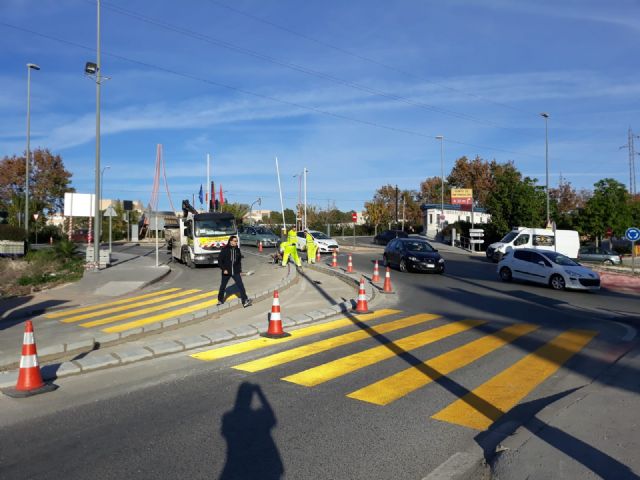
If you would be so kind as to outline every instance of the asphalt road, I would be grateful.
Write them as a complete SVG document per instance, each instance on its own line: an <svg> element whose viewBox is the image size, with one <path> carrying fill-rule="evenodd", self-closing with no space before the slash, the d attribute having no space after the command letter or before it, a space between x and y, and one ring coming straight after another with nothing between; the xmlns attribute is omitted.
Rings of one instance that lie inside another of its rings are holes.
<svg viewBox="0 0 640 480"><path fill-rule="evenodd" d="M364 323L349 319L346 326L294 337L288 341L208 361L183 354L60 380L58 391L18 401L2 399L0 418L0 477L14 479L45 478L86 479L155 478L258 479L421 479L456 452L478 445L488 452L496 447L494 439L482 432L488 427L516 425L573 390L590 382L624 352L636 330L619 322L640 313L637 297L602 291L598 293L558 292L539 286L514 283L502 284L495 275L495 265L482 258L442 250L448 266L444 275L404 274L392 270L392 283L398 294L383 297L374 305L378 316ZM369 276L382 249L354 254L354 269ZM290 352L291 357L267 364L247 363L280 352ZM409 376L392 386L378 383L407 369ZM324 351L290 350L324 340ZM204 269L183 273L182 279L207 274ZM351 332L362 338L349 343L342 335ZM349 357L367 349L367 355ZM390 322L406 322L393 328ZM343 252L339 263L347 264Z"/></svg>

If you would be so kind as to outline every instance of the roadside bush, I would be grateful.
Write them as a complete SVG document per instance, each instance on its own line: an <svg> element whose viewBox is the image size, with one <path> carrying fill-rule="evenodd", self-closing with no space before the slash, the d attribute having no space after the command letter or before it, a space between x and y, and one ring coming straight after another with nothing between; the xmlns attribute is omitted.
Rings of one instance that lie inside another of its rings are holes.
<svg viewBox="0 0 640 480"><path fill-rule="evenodd" d="M12 225L4 224L0 224L0 240L19 241L25 241L25 234L24 229Z"/></svg>

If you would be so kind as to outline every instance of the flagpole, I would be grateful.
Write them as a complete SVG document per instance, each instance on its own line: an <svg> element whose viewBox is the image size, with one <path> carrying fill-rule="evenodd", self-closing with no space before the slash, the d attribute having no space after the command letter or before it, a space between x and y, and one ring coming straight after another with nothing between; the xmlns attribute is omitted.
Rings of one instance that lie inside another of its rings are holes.
<svg viewBox="0 0 640 480"><path fill-rule="evenodd" d="M279 190L280 199L281 207L282 219L284 231L286 234L286 223L284 213L283 200L281 184L280 177L278 161L277 157L276 155L275 160L277 175Z"/></svg>

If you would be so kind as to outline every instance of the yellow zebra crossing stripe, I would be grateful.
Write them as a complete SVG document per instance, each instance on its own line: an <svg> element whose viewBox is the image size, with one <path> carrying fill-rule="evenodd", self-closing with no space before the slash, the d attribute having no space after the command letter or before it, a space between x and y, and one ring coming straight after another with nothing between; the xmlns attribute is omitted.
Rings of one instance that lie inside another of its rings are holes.
<svg viewBox="0 0 640 480"><path fill-rule="evenodd" d="M89 306L70 309L66 309L62 311L48 314L45 315L45 318L55 319L79 313L116 305L120 305L142 299L149 298L180 290L180 288L171 288L142 295L104 303Z"/></svg>
<svg viewBox="0 0 640 480"><path fill-rule="evenodd" d="M277 339L264 338L260 338L198 353L190 355L193 358L206 361L215 360L279 344L344 327L358 323L372 320L399 313L399 310L387 309L383 309L369 314L357 315L353 317L342 318L337 320L291 331L289 337Z"/></svg>
<svg viewBox="0 0 640 480"><path fill-rule="evenodd" d="M484 321L470 320L456 322L403 338L387 344L365 350L283 378L283 380L305 386L314 386L358 370L381 361L435 342L445 338L465 331L485 323Z"/></svg>
<svg viewBox="0 0 640 480"><path fill-rule="evenodd" d="M390 332L429 321L439 318L439 315L429 314L418 314L387 323L371 327L365 327L361 330L348 333L288 350L235 366L233 368L249 372L256 372L332 349L341 346L345 345L377 335Z"/></svg>
<svg viewBox="0 0 640 480"><path fill-rule="evenodd" d="M106 318L80 324L81 327L89 328L139 316L177 306L213 297L217 297L218 291L211 291L201 294L192 296L185 299L178 300L154 306L136 310L121 314L112 316ZM194 306L195 310L205 308L203 302Z"/></svg>
<svg viewBox="0 0 640 480"><path fill-rule="evenodd" d="M524 335L536 330L539 326L527 324L519 324L510 326L429 360L362 388L347 395L348 397L379 405L386 405L393 402L441 377L470 364L484 356Z"/></svg>
<svg viewBox="0 0 640 480"><path fill-rule="evenodd" d="M158 296L154 298L109 308L100 309L100 310L89 313L85 313L68 317L61 320L64 323L70 323L74 322L102 316L109 314L127 310L142 306L155 304L176 298L187 296L202 291L198 289L190 289L192 290L187 290L162 296Z"/></svg>
<svg viewBox="0 0 640 480"><path fill-rule="evenodd" d="M170 311L162 314L156 315L118 325L105 328L101 331L108 333L117 333L146 325L151 323L155 323L167 319L177 317L181 315L204 309L217 304L217 298L215 299L203 302L187 307ZM228 296L227 300L237 298L236 294ZM210 296L218 293L216 292L210 292L207 294L202 294Z"/></svg>
<svg viewBox="0 0 640 480"><path fill-rule="evenodd" d="M480 386L435 414L431 418L463 426L482 431L488 428L505 413L512 408L537 386L554 373L568 360L576 353L586 346L598 333L594 331L573 329L559 335L552 340Z"/></svg>

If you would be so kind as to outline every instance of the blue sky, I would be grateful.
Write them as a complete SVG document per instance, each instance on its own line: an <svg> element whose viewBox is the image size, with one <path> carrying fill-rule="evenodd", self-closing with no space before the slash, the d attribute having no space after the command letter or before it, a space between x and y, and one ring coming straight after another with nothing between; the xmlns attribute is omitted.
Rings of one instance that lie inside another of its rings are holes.
<svg viewBox="0 0 640 480"><path fill-rule="evenodd" d="M104 176L103 197L140 200L146 205L151 197L157 144L162 143L170 191L176 208L182 198L191 198L206 181L206 154L212 156L212 177L231 201L251 203L261 196L263 209L280 209L274 158L279 158L285 208L294 208L298 195L298 174L308 168L307 197L310 204L360 210L382 184L396 184L403 189L416 189L423 178L440 175L440 143L433 137L443 134L445 175L459 156L511 161L525 174L545 182L544 123L539 112L549 112L549 156L550 186L556 186L561 175L578 188L590 188L599 178L612 177L629 186L627 142L628 127L640 133L640 69L636 58L640 31L640 2L636 0L476 0L321 1L195 0L180 2L165 0L103 0L101 9L102 73L111 78L102 85L101 166L110 165ZM45 147L62 156L78 192L93 193L95 174L95 83L83 75L85 62L96 58L96 2L89 0L1 0L0 11L0 156L22 154L26 147L26 63L37 63L42 69L31 74L31 147ZM159 208L170 206L161 186Z"/></svg>

